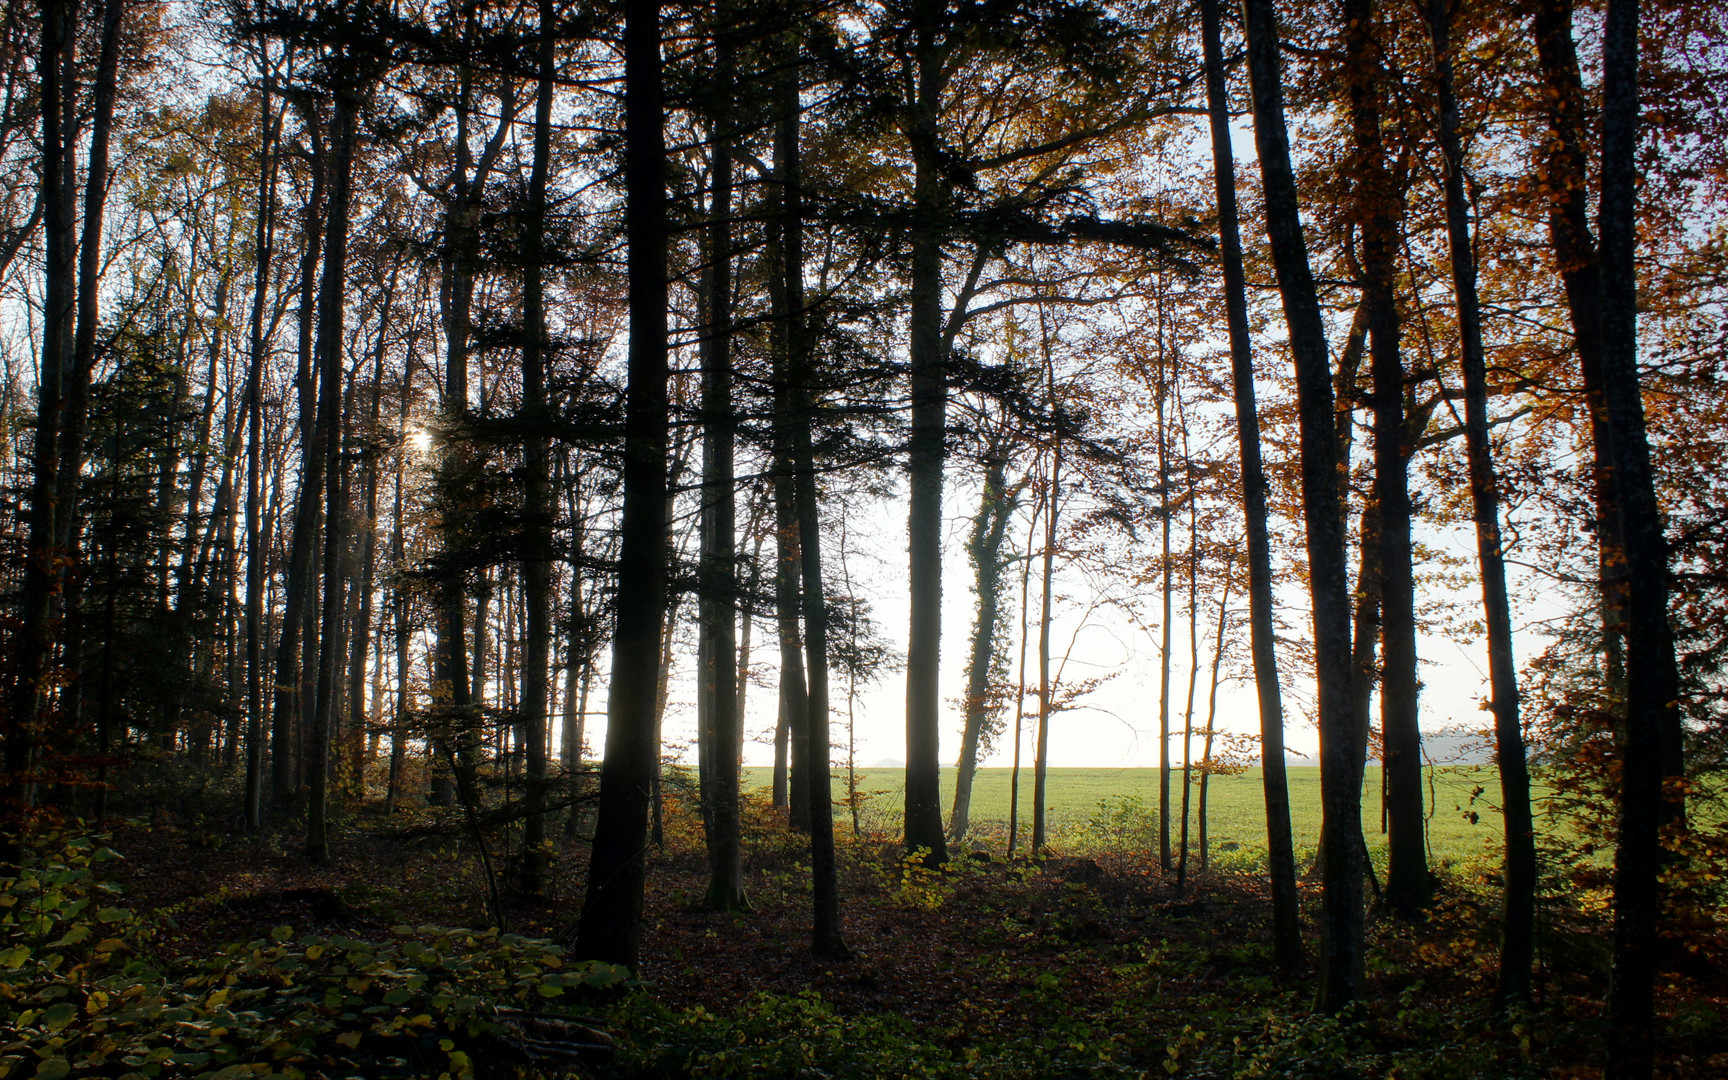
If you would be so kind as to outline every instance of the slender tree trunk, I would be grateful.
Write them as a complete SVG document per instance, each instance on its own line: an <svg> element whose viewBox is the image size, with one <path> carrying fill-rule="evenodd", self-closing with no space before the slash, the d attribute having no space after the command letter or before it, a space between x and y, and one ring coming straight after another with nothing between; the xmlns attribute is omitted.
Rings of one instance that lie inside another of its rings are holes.
<svg viewBox="0 0 1728 1080"><path fill-rule="evenodd" d="M1217 611L1214 649L1211 666L1197 809L1199 868L1203 874L1209 867L1208 818L1209 779L1214 770L1213 763L1214 738L1216 733L1217 696L1228 618L1228 604L1234 579L1234 551L1227 555L1224 570L1224 586Z"/></svg>
<svg viewBox="0 0 1728 1080"><path fill-rule="evenodd" d="M1192 787L1192 766L1193 710L1199 670L1198 595L1198 570L1200 554L1198 535L1198 498L1194 486L1193 464L1189 448L1188 421L1182 399L1178 396L1178 414L1183 433L1184 474L1188 484L1189 524L1188 581L1188 614L1190 654L1189 675L1183 718L1183 753L1181 815L1176 895L1184 895L1186 888L1189 862L1190 810Z"/></svg>
<svg viewBox="0 0 1728 1080"><path fill-rule="evenodd" d="M1608 408L1602 374L1602 267L1589 217L1590 189L1588 174L1589 113L1573 37L1573 0L1532 0L1533 32L1550 127L1545 165L1551 245L1565 292L1590 420L1592 455L1590 466L1594 491L1603 652L1611 707L1618 713L1626 693L1625 651L1628 600L1619 508L1611 464Z"/></svg>
<svg viewBox="0 0 1728 1080"><path fill-rule="evenodd" d="M1603 59L1602 188L1599 209L1602 274L1602 371L1627 577L1627 719L1622 743L1621 802L1614 880L1614 948L1608 1015L1608 1080L1650 1077L1653 1069L1654 991L1661 910L1660 870L1664 859L1660 834L1663 824L1682 824L1678 707L1679 679L1668 619L1669 580L1667 554L1648 443L1637 362L1636 313L1636 195L1635 162L1639 126L1638 37L1640 16L1638 0L1610 0L1605 17Z"/></svg>
<svg viewBox="0 0 1728 1080"><path fill-rule="evenodd" d="M1499 998L1503 1004L1519 1004L1529 1000L1534 950L1536 863L1529 772L1520 718L1520 704L1500 520L1500 499L1488 430L1486 363L1474 252L1465 187L1465 164L1453 75L1450 9L1445 0L1431 0L1426 13L1433 51L1439 102L1438 135L1443 155L1448 239L1461 342L1461 364L1465 393L1467 445L1488 643L1491 696L1505 835L1504 896L1501 924Z"/></svg>
<svg viewBox="0 0 1728 1080"><path fill-rule="evenodd" d="M1165 352L1163 291L1161 278L1157 298L1157 329L1158 363L1156 397L1156 415L1161 537L1160 575L1161 614L1159 700L1159 852L1160 868L1167 873L1172 869L1171 821L1170 695L1170 666L1172 607L1171 511L1166 404L1168 395L1169 363Z"/></svg>
<svg viewBox="0 0 1728 1080"><path fill-rule="evenodd" d="M357 798L364 793L368 756L364 753L368 725L366 692L367 658L373 646L374 589L376 581L379 468L384 362L397 276L394 269L383 296L366 427L360 441L363 473L359 533L354 539L358 548L355 581L354 619L349 634L348 684L345 710L348 716L347 755L349 794Z"/></svg>
<svg viewBox="0 0 1728 1080"><path fill-rule="evenodd" d="M1368 310L1369 346L1374 393L1375 481L1379 507L1380 585L1382 667L1380 696L1387 790L1389 864L1387 897L1394 912L1408 919L1426 904L1432 884L1427 867L1422 787L1408 461L1411 438L1404 413L1405 390L1395 280L1402 201L1386 164L1380 117L1381 99L1373 0L1345 0L1345 77L1354 142L1354 199L1359 226L1364 295Z"/></svg>
<svg viewBox="0 0 1728 1080"><path fill-rule="evenodd" d="M776 248L772 265L780 266L770 283L775 315L773 406L774 410L772 479L776 537L776 608L780 655L780 713L776 730L775 801L788 807L791 828L801 831L809 830L809 690L805 665L804 631L801 625L801 536L797 515L797 498L792 439L797 399L792 388L795 300L788 294L790 253L785 250L793 231L788 225L794 188L798 181L797 140L777 131L774 166L776 181L770 193L771 209L781 223L772 240ZM797 124L796 117L782 117L780 127ZM783 100L793 95L782 91Z"/></svg>
<svg viewBox="0 0 1728 1080"><path fill-rule="evenodd" d="M0 864L14 864L22 849L23 831L33 797L34 771L48 703L48 671L53 644L52 609L61 588L60 527L56 489L62 451L60 435L72 373L77 301L76 190L76 86L70 74L75 44L75 8L63 0L43 0L41 7L41 50L38 63L42 120L41 196L44 213L45 267L42 352L40 357L26 556L20 612L16 681L12 686L6 738L5 801Z"/></svg>
<svg viewBox="0 0 1728 1080"><path fill-rule="evenodd" d="M548 342L544 280L544 248L551 151L551 131L556 69L556 6L553 0L539 0L539 70L524 245L523 411L526 430L524 502L525 549L521 569L526 624L520 713L525 747L525 809L522 870L518 884L523 892L536 895L544 889L544 875L549 859L545 814L552 679L550 666L552 637L553 503L550 487L551 444L545 430L548 419L546 376Z"/></svg>
<svg viewBox="0 0 1728 1080"><path fill-rule="evenodd" d="M1297 886L1283 739L1283 719L1276 656L1266 481L1262 457L1240 237L1226 80L1222 53L1220 0L1201 0L1215 187L1220 217L1221 250L1237 430L1248 563L1251 644L1261 732L1263 798L1267 817L1269 875L1272 895L1275 960L1280 968L1290 969L1302 961Z"/></svg>
<svg viewBox="0 0 1728 1080"><path fill-rule="evenodd" d="M578 957L636 966L639 958L645 867L647 801L657 762L654 726L660 643L667 585L666 540L668 401L666 170L659 2L653 0L627 8L625 19L625 179L630 327L626 413L624 494L607 733L595 838L575 950Z"/></svg>
<svg viewBox="0 0 1728 1080"><path fill-rule="evenodd" d="M60 0L44 0L41 12L41 49L38 69L42 116L41 202L44 209L45 257L44 315L32 481L29 498L27 553L19 617L17 668L6 730L4 784L0 791L4 843L0 863L13 861L30 802L49 700L47 677L53 645L52 613L69 558L95 348L103 218L108 182L108 152L117 77L118 38L126 0L107 0L93 89L94 107L84 189L83 236L75 242L76 220L78 115L75 64L77 8Z"/></svg>
<svg viewBox="0 0 1728 1080"><path fill-rule="evenodd" d="M64 551L73 552L72 538L88 421L90 392L97 359L97 335L100 321L99 298L103 264L102 240L109 181L110 144L117 86L121 28L129 0L107 0L103 7L102 32L92 90L92 115L83 194L82 228L78 248L77 324L73 342L72 371L67 384L59 449L60 465L56 477L58 544Z"/></svg>
<svg viewBox="0 0 1728 1080"><path fill-rule="evenodd" d="M336 659L341 640L341 600L344 584L342 565L346 511L344 500L347 486L340 482L343 433L341 429L346 257L350 211L353 150L357 134L358 87L342 87L335 92L331 123L331 188L319 300L317 356L320 382L319 404L314 453L324 461L324 488L327 494L323 543L323 598L319 642L317 704L310 739L306 856L310 861L323 861L328 855L327 786L331 729L336 719Z"/></svg>
<svg viewBox="0 0 1728 1080"><path fill-rule="evenodd" d="M1048 492L1044 491L1035 506L1022 563L1020 586L1021 606L1019 624L1019 645L1015 697L1014 744L1011 769L1008 831L1006 856L1012 858L1015 853L1019 829L1018 813L1026 686L1026 657L1028 641L1029 611L1029 591L1032 563L1032 549L1039 517L1048 502Z"/></svg>
<svg viewBox="0 0 1728 1080"><path fill-rule="evenodd" d="M942 347L942 252L940 236L922 232L911 239L910 278L910 434L908 446L909 627L907 648L906 701L907 761L905 775L904 844L909 853L927 849L926 865L939 866L948 858L941 812L939 731L940 727L939 661L941 600L941 547L945 425L948 394L946 359ZM934 41L941 9L936 0L917 0L914 11L916 83L911 138L914 150L913 200L924 214L933 215L946 207L944 165L936 159L941 58Z"/></svg>
<svg viewBox="0 0 1728 1080"><path fill-rule="evenodd" d="M274 103L274 72L267 45L261 42L260 188L255 241L257 255L250 326L250 366L246 391L247 444L245 633L247 656L245 811L247 832L256 834L262 827L264 744L264 589L267 568L261 497L264 446L263 383L269 355L265 318L274 246L275 191L277 175L276 137L278 121Z"/></svg>
<svg viewBox="0 0 1728 1080"><path fill-rule="evenodd" d="M927 849L930 866L946 861L946 844L941 821L939 755L940 704L938 679L941 595L941 510L944 458L943 446L947 395L945 365L940 353L942 255L936 238L915 238L912 255L911 437L909 447L909 581L911 612L907 659L907 761L905 777L905 847L911 852Z"/></svg>
<svg viewBox="0 0 1728 1080"><path fill-rule="evenodd" d="M700 590L701 665L698 675L706 722L699 725L699 766L710 875L705 902L716 911L732 911L747 908L743 885L738 753L742 722L737 680L737 589L732 348L732 220L733 188L731 110L733 63L729 4L720 3L714 15L714 105L710 218L708 232L709 273L707 336L702 390L703 446Z"/></svg>
<svg viewBox="0 0 1728 1080"><path fill-rule="evenodd" d="M395 814L400 796L402 769L405 761L411 705L409 651L411 634L407 594L398 584L392 591L392 607L394 634L396 694L391 726L391 747L386 795L386 814ZM404 477L406 462L406 422L411 371L404 371L399 401L397 462L393 499L392 564L399 574L405 565Z"/></svg>
<svg viewBox="0 0 1728 1080"><path fill-rule="evenodd" d="M1322 842L1326 850L1323 862L1322 957L1318 1004L1323 1011L1335 1012L1360 996L1363 976L1364 940L1361 854L1350 838L1353 819L1359 832L1361 764L1353 759L1351 711L1349 697L1350 607L1344 531L1344 499L1339 471L1329 354L1302 228L1284 113L1276 13L1272 0L1243 0L1257 149L1261 165L1268 232L1296 369L1304 509L1315 649L1322 774Z"/></svg>
<svg viewBox="0 0 1728 1080"><path fill-rule="evenodd" d="M787 374L792 407L790 442L799 531L805 652L808 678L807 781L808 817L811 846L813 893L812 952L821 957L845 958L851 955L841 933L830 767L831 754L826 600L822 573L820 508L817 495L812 432L815 422L816 386L806 320L803 274L799 85L794 76L784 82L776 159L782 166L782 254L786 311ZM795 37L788 51L789 71L797 72L798 49Z"/></svg>
<svg viewBox="0 0 1728 1080"><path fill-rule="evenodd" d="M298 787L299 735L304 708L303 654L309 614L315 603L312 586L312 571L325 461L314 453L312 433L316 420L316 385L314 381L313 333L316 311L316 279L325 225L327 196L326 157L315 139L311 189L302 217L302 240L307 245L300 262L298 334L299 369L296 379L299 409L297 427L301 452L301 469L291 533L280 630L275 661L275 683L272 716L272 796L279 806L287 803Z"/></svg>
<svg viewBox="0 0 1728 1080"><path fill-rule="evenodd" d="M1047 839L1047 761L1049 730L1054 711L1053 694L1055 690L1050 670L1054 564L1061 493L1061 471L1064 450L1048 337L1046 332L1043 336L1044 373L1051 426L1051 464L1047 487L1044 542L1042 556L1039 649L1040 707L1035 738L1032 849L1035 855L1043 852Z"/></svg>
<svg viewBox="0 0 1728 1080"><path fill-rule="evenodd" d="M968 659L964 723L954 799L948 830L949 843L961 843L969 828L969 810L975 772L995 698L991 683L997 664L1003 620L1001 610L1002 577L1005 566L1001 551L1019 496L1021 485L1008 486L1005 475L1007 460L1005 445L993 445L986 453L984 482L979 511L974 519L967 550L974 569L978 607Z"/></svg>

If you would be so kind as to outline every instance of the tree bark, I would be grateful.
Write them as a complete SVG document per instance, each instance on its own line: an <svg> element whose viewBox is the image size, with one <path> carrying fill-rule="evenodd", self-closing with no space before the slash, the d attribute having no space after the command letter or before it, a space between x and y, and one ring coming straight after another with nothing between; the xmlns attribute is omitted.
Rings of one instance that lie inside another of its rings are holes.
<svg viewBox="0 0 1728 1080"><path fill-rule="evenodd" d="M907 648L906 705L907 760L905 775L904 843L908 853L922 852L926 865L939 866L948 858L940 805L940 723L939 666L941 598L941 529L947 389L947 357L943 355L942 280L943 259L940 236L921 231L912 237L910 289L910 434L908 448L909 631ZM936 130L942 62L934 41L942 8L935 0L916 0L913 16L917 73L911 123L914 164L913 201L924 217L938 214L946 203L942 163L934 158L938 146Z"/></svg>
<svg viewBox="0 0 1728 1080"><path fill-rule="evenodd" d="M1167 874L1172 868L1171 819L1170 697L1170 666L1172 607L1171 519L1170 481L1168 459L1167 402L1169 390L1169 364L1165 349L1162 279L1159 279L1158 305L1156 310L1158 355L1156 407L1159 507L1161 539L1160 570L1161 621L1160 626L1159 725L1159 866Z"/></svg>
<svg viewBox="0 0 1728 1080"><path fill-rule="evenodd" d="M95 351L103 217L108 185L108 155L118 67L118 38L127 0L107 0L93 90L93 114L85 180L83 235L75 240L76 224L78 113L75 63L77 8L61 0L44 0L41 12L41 49L38 69L42 116L41 197L45 238L44 324L28 518L27 554L19 614L17 669L5 735L5 774L0 796L4 841L0 862L12 862L28 807L34 800L34 779L49 701L48 674L54 644L51 620L54 597L60 594L69 555Z"/></svg>
<svg viewBox="0 0 1728 1080"><path fill-rule="evenodd" d="M1534 924L1537 868L1528 763L1520 718L1520 703L1500 519L1501 505L1488 428L1486 363L1474 252L1465 187L1465 163L1453 74L1450 8L1446 0L1430 0L1426 14L1433 51L1439 104L1438 133L1445 168L1444 181L1450 258L1461 343L1461 365L1465 394L1467 446L1488 647L1491 696L1505 838L1504 897L1502 909L1498 995L1503 1006L1529 1001L1534 951Z"/></svg>
<svg viewBox="0 0 1728 1080"><path fill-rule="evenodd" d="M1177 400L1179 421L1183 432L1183 468L1188 487L1189 526L1188 563L1188 621L1190 652L1189 676L1183 718L1183 754L1179 844L1177 868L1176 895L1185 895L1188 875L1192 778L1193 709L1199 671L1199 626L1198 566L1200 556L1198 526L1198 494L1194 489L1194 467L1189 445L1188 421L1182 399L1179 394Z"/></svg>
<svg viewBox="0 0 1728 1080"><path fill-rule="evenodd" d="M269 356L265 319L274 247L275 194L277 171L274 72L267 45L260 40L261 73L260 182L255 239L256 264L250 326L250 362L246 392L246 564L245 635L247 655L246 757L244 807L247 832L255 834L262 827L264 743L263 737L264 695L264 590L267 571L261 495L264 446L263 381Z"/></svg>
<svg viewBox="0 0 1728 1080"><path fill-rule="evenodd" d="M315 603L311 581L314 552L317 544L318 506L326 462L313 453L312 432L316 422L313 329L316 313L316 282L326 215L327 187L327 158L314 132L311 188L302 216L302 242L307 246L300 259L299 278L300 306L297 386L299 411L297 427L302 450L300 475L291 530L281 621L276 654L272 729L271 792L279 807L292 798L298 783L298 738L304 710L303 657L309 610Z"/></svg>
<svg viewBox="0 0 1728 1080"><path fill-rule="evenodd" d="M787 357L785 365L792 413L789 437L798 524L802 583L802 608L808 692L806 800L811 846L813 897L812 951L820 957L845 958L852 955L841 934L831 786L827 613L822 572L820 516L812 445L816 403L815 375L807 329L803 277L799 85L794 75L784 82L776 159L782 166L782 241ZM797 72L798 46L795 37L789 50L789 71Z"/></svg>
<svg viewBox="0 0 1728 1080"><path fill-rule="evenodd" d="M1599 605L1607 692L1613 710L1620 711L1626 691L1625 653L1628 598L1619 508L1612 469L1608 414L1602 377L1601 262L1589 217L1588 137L1589 115L1573 35L1573 0L1532 0L1532 28L1549 121L1545 188L1549 203L1550 242L1565 292L1590 422L1592 458L1590 464L1595 504L1594 528L1598 546Z"/></svg>
<svg viewBox="0 0 1728 1080"><path fill-rule="evenodd" d="M1599 207L1602 277L1602 373L1627 579L1627 715L1622 743L1621 804L1615 865L1613 963L1608 1013L1608 1080L1650 1077L1653 1068L1654 990L1661 902L1659 875L1663 860L1661 826L1681 822L1678 701L1679 679L1668 617L1669 583L1666 546L1648 443L1637 362L1636 315L1636 154L1639 122L1638 39L1640 9L1637 0L1610 0L1605 18L1603 59L1602 188Z"/></svg>
<svg viewBox="0 0 1728 1080"><path fill-rule="evenodd" d="M1038 658L1040 683L1039 714L1035 738L1032 843L1033 855L1042 854L1047 840L1047 761L1049 730L1053 714L1053 686L1050 669L1054 563L1060 505L1063 444L1048 332L1044 330L1040 305L1042 347L1047 409L1051 426L1051 463L1046 490L1045 534L1042 556L1040 625Z"/></svg>
<svg viewBox="0 0 1728 1080"><path fill-rule="evenodd" d="M322 460L326 500L316 706L310 738L306 857L317 863L328 856L327 787L331 729L336 720L337 657L341 642L342 595L344 586L342 559L346 526L345 485L339 482L342 465L342 415L346 256L351 202L353 151L357 135L358 87L340 85L335 92L331 121L330 197L318 310L317 362L320 387L317 423L314 434L314 456Z"/></svg>
<svg viewBox="0 0 1728 1080"><path fill-rule="evenodd" d="M699 630L701 638L699 691L706 706L699 727L699 766L709 870L706 904L716 911L736 911L747 907L743 884L738 752L743 727L737 680L737 587L732 346L732 230L733 194L732 141L733 49L729 4L716 6L713 25L715 78L711 159L712 187L708 233L708 315L702 379L703 444Z"/></svg>
<svg viewBox="0 0 1728 1080"><path fill-rule="evenodd" d="M1350 604L1344 533L1344 500L1339 472L1329 354L1304 238L1284 116L1276 14L1272 0L1243 0L1256 136L1265 195L1267 227L1296 369L1304 510L1315 650L1322 773L1322 843L1327 848L1323 865L1322 956L1318 1006L1334 1013L1361 995L1364 962L1361 856L1349 837L1353 819L1359 830L1361 764L1352 758L1351 733L1354 724L1349 701Z"/></svg>
<svg viewBox="0 0 1728 1080"><path fill-rule="evenodd" d="M986 450L983 490L969 539L968 554L974 567L978 608L968 658L964 724L953 805L948 828L949 843L961 843L968 831L972 787L992 701L992 679L1000 647L1002 577L1005 565L1001 550L1023 485L1008 486L1005 474L1007 461L1006 444L996 443Z"/></svg>
<svg viewBox="0 0 1728 1080"><path fill-rule="evenodd" d="M521 569L526 625L524 647L521 712L525 754L524 761L525 809L522 870L518 884L524 893L541 893L549 858L545 814L551 698L552 582L552 498L550 490L551 443L545 431L549 417L546 381L548 342L545 293L545 237L551 152L551 131L556 69L556 7L553 0L539 0L539 70L524 245L523 419L525 428L524 553Z"/></svg>
<svg viewBox="0 0 1728 1080"><path fill-rule="evenodd" d="M1361 237L1360 254L1373 386L1375 484L1378 495L1382 674L1380 699L1388 797L1389 851L1387 898L1394 913L1410 919L1426 904L1432 886L1427 866L1422 785L1408 463L1411 438L1404 413L1405 389L1395 282L1402 200L1386 164L1381 125L1380 75L1373 0L1346 0L1343 12L1345 28L1345 77L1353 139L1354 204Z"/></svg>
<svg viewBox="0 0 1728 1080"><path fill-rule="evenodd" d="M625 171L630 333L626 411L624 490L606 752L602 770L598 816L585 900L576 936L576 956L636 967L639 958L649 789L658 763L654 732L660 642L667 587L666 514L668 433L667 242L664 115L659 0L628 7L625 18Z"/></svg>
<svg viewBox="0 0 1728 1080"><path fill-rule="evenodd" d="M1222 51L1219 0L1202 0L1209 116L1220 227L1227 322L1229 335L1248 562L1251 646L1260 717L1263 798L1266 810L1275 960L1281 968L1294 968L1302 959L1298 897L1283 738L1283 718L1276 656L1266 481L1261 450L1251 340L1246 301L1246 280L1242 259L1226 81Z"/></svg>

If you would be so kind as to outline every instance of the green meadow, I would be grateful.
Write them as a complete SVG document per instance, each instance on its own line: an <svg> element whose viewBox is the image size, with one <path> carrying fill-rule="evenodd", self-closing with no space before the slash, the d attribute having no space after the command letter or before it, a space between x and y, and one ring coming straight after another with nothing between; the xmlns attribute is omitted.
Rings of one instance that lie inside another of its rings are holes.
<svg viewBox="0 0 1728 1080"><path fill-rule="evenodd" d="M1051 768L1048 774L1048 812L1052 846L1058 849L1127 848L1155 843L1158 802L1158 770L1149 768ZM1440 864L1462 864L1497 858L1502 835L1497 773L1491 766L1435 766L1423 770L1429 810L1429 843L1433 859ZM1261 771L1256 768L1234 776L1213 776L1208 787L1208 836L1214 855L1236 852L1249 857L1265 850L1265 824ZM865 831L898 835L902 815L904 770L897 768L858 769L861 826ZM975 782L971 814L973 844L1000 849L1005 840L1009 813L1011 769L980 769ZM1287 768L1295 845L1300 856L1312 853L1318 842L1321 815L1319 767ZM1379 861L1385 846L1380 814L1381 769L1369 767L1363 788L1363 825L1371 853ZM1022 843L1030 831L1031 769L1021 770L1020 813ZM845 770L835 772L836 820L848 820ZM1172 775L1172 828L1179 828L1181 782L1179 770ZM943 770L943 818L951 809L955 769ZM746 768L745 786L767 788L770 769ZM1191 791L1190 826L1197 844L1198 782Z"/></svg>

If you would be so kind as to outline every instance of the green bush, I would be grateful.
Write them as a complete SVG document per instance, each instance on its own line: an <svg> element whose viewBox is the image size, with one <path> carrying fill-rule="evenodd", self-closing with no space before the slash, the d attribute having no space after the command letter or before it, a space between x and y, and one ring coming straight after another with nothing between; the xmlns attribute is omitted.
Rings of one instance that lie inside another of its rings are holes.
<svg viewBox="0 0 1728 1080"><path fill-rule="evenodd" d="M215 956L158 964L150 958L153 922L118 904L122 890L102 871L118 855L90 839L75 839L24 858L17 874L0 881L0 1076L49 1080L78 1075L203 1078L340 1076L466 1076L475 1073L476 1050L484 1050L491 1075L535 1075L534 1059L513 1036L512 1017L552 1008L569 989L618 985L628 977L626 969L600 964L566 965L560 949L545 941L487 931L398 926L383 941L305 934L280 925L265 939L231 945Z"/></svg>

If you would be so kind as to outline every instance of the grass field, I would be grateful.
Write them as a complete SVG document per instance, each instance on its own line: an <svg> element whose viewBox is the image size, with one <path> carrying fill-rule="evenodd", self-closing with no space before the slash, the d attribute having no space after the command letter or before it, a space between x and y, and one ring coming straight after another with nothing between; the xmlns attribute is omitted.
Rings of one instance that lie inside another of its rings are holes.
<svg viewBox="0 0 1728 1080"><path fill-rule="evenodd" d="M1158 801L1158 772L1154 768L1052 768L1047 779L1051 842L1060 849L1155 844ZM1429 791L1429 841L1433 859L1442 865L1497 860L1502 837L1496 772L1489 766L1443 766L1424 769ZM1207 829L1214 854L1235 850L1251 856L1264 850L1265 826L1260 769L1234 776L1211 778ZM864 797L860 815L864 829L894 835L900 832L904 769L890 768L859 769L859 788ZM1000 847L1007 832L1010 769L980 769L975 784L971 815L974 843ZM1299 858L1314 851L1320 830L1320 769L1311 766L1288 768L1294 839ZM1363 830L1376 863L1383 862L1385 839L1380 829L1380 768L1368 768L1363 799ZM1030 830L1031 770L1022 770L1020 800L1021 836ZM768 768L745 769L745 786L766 788L771 778ZM943 770L943 809L945 820L952 804L954 769ZM1173 774L1172 815L1180 814L1180 772ZM845 772L836 771L835 798L845 798ZM1198 787L1196 783L1191 813L1197 813ZM1479 785L1484 793L1471 798Z"/></svg>

